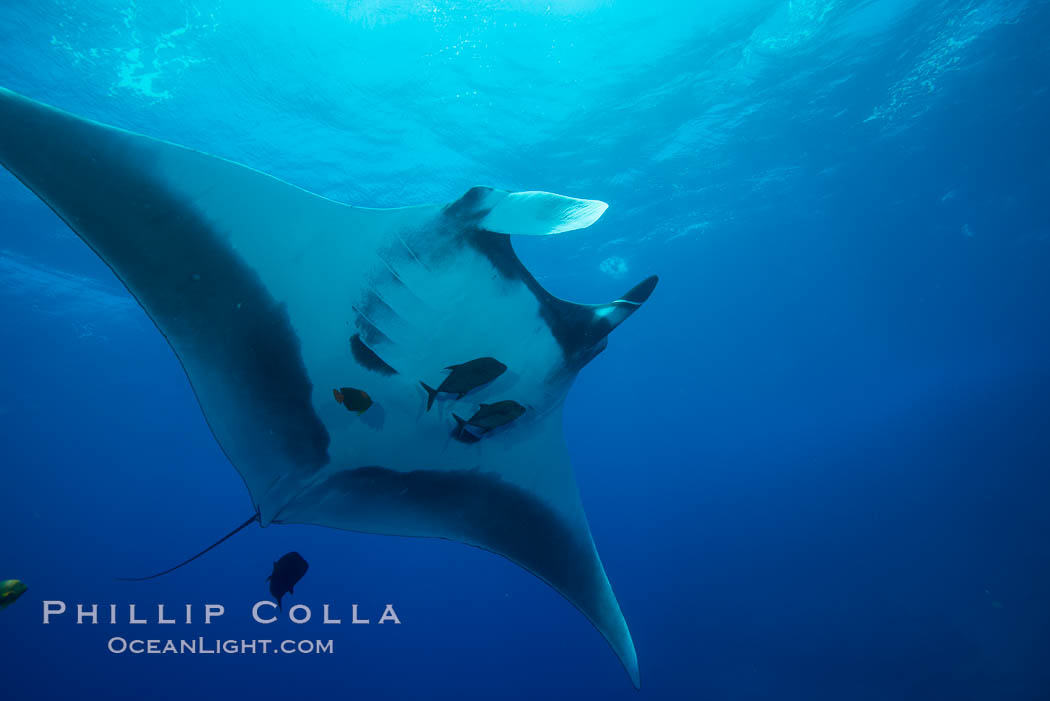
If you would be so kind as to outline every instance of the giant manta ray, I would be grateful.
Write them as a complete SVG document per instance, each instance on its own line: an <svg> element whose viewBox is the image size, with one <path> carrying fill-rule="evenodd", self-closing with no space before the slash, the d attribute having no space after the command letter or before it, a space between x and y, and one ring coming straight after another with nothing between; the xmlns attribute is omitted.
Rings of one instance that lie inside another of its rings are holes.
<svg viewBox="0 0 1050 701"><path fill-rule="evenodd" d="M165 336L180 361L217 442L245 481L256 512L247 523L301 523L371 533L451 539L500 554L536 575L574 604L607 640L638 687L637 652L596 550L575 483L562 432L562 403L578 371L606 346L606 335L641 306L657 283L652 276L610 304L586 305L563 301L548 293L521 264L510 244L513 235L547 235L587 227L600 217L607 205L538 191L513 193L477 186L451 204L378 209L342 205L240 164L80 118L0 88L0 163L43 200L111 268ZM507 371L470 392L441 395L435 411L428 411L425 383L437 388L453 367L480 358L496 358ZM525 411L511 422L457 441L454 417L470 417L479 408L510 399ZM346 410L339 387L364 389L375 403L363 416Z"/></svg>

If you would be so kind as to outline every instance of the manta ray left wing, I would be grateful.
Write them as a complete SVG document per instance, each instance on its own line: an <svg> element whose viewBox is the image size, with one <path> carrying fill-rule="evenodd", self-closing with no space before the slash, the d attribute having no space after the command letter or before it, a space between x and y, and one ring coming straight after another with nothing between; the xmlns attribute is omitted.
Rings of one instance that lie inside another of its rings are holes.
<svg viewBox="0 0 1050 701"><path fill-rule="evenodd" d="M591 539L562 436L561 405L578 370L605 347L606 335L645 302L657 282L654 276L608 305L578 305L555 298L540 286L514 255L509 236L552 234L588 226L604 212L605 204L538 192L512 193L477 187L452 204L380 210L340 205L238 164L79 118L0 88L0 162L46 202L112 269L164 334L185 369L211 430L248 488L261 523L307 523L373 533L453 539L501 554L543 579L580 609L611 644L637 687L638 667L631 636ZM477 358L496 358L508 369L461 398L445 395L430 413L421 381L437 387L452 367ZM525 414L467 441L452 417L505 399L525 407ZM362 389L373 403L360 415L343 405L342 388Z"/></svg>

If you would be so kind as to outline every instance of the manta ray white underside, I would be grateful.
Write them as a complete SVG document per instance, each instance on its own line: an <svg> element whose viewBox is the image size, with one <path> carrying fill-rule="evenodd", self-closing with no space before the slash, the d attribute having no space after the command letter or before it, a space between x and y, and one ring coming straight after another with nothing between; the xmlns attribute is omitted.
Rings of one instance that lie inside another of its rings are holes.
<svg viewBox="0 0 1050 701"><path fill-rule="evenodd" d="M537 192L513 193L475 187L453 204L373 210L336 203L234 162L82 119L0 88L0 162L49 205L113 270L167 339L184 368L218 443L245 481L261 523L303 523L371 533L436 537L460 541L507 557L545 581L581 610L612 646L636 686L639 682L636 654L629 631L593 544L562 436L562 404L577 371L605 347L606 335L644 302L657 282L653 276L608 305L580 305L556 299L540 286L514 255L509 235L552 234L588 226L606 210L603 203ZM446 396L428 413L422 381L438 386L450 366L483 357L496 358L508 367L501 376L460 398ZM468 417L482 404L511 399L526 408L519 418L473 442L455 441L453 412ZM362 388L375 402L360 416L335 399L333 388Z"/></svg>

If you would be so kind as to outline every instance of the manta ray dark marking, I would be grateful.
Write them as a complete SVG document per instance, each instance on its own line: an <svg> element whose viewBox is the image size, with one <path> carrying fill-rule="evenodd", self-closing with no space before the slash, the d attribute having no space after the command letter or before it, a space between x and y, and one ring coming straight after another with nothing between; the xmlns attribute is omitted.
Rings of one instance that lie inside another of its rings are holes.
<svg viewBox="0 0 1050 701"><path fill-rule="evenodd" d="M355 333L350 339L351 352L354 358L361 366L378 373L385 375L392 375L397 374L397 371L380 358L375 352L364 343L359 333Z"/></svg>
<svg viewBox="0 0 1050 701"><path fill-rule="evenodd" d="M657 283L652 276L612 303L585 306L555 298L537 282L513 252L511 236L553 234L588 227L606 210L604 203L545 193L473 188L454 203L376 210L336 203L242 165L80 118L0 88L0 162L44 201L110 267L164 335L181 363L218 444L244 479L255 513L240 526L300 523L371 533L451 539L500 554L536 575L575 605L608 641L637 687L639 680L634 644L592 540L562 435L562 404L577 372L606 345L606 336L644 303ZM446 377L450 365L480 358L496 359L506 370L470 380L468 408L449 400L455 412L509 400L529 409L515 416L471 416L478 423L503 423L474 444L450 440L445 411L426 412L418 383ZM350 421L341 388L361 388L375 405Z"/></svg>

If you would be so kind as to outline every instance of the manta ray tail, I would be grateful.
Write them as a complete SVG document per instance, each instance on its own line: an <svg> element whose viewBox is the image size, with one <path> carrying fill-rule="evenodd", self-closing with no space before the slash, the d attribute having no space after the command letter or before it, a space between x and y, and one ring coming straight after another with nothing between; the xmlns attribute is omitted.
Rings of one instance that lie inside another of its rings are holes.
<svg viewBox="0 0 1050 701"><path fill-rule="evenodd" d="M428 412L431 408L437 396L438 391L429 386L425 382L420 381L420 385L425 389L428 395L427 410Z"/></svg>
<svg viewBox="0 0 1050 701"><path fill-rule="evenodd" d="M202 556L251 524L258 521L258 515L253 513L253 516L237 527L220 539L205 549L182 562L166 570L146 577L128 578L121 577L115 578L119 581L143 581L159 577L172 572L177 569Z"/></svg>

